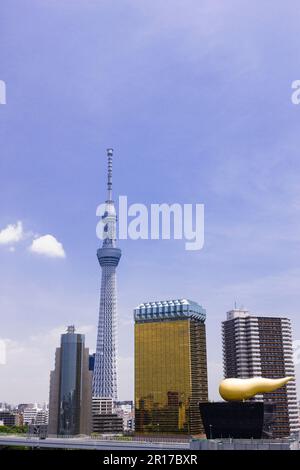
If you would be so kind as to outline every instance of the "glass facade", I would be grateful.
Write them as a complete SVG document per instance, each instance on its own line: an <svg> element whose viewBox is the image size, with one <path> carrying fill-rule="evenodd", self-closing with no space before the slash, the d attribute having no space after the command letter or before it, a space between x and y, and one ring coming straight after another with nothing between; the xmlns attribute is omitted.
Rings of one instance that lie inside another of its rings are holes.
<svg viewBox="0 0 300 470"><path fill-rule="evenodd" d="M84 343L84 335L76 334L69 332L61 336L61 361L60 376L59 399L58 435L75 435L80 433L81 389Z"/></svg>
<svg viewBox="0 0 300 470"><path fill-rule="evenodd" d="M166 312L161 312L162 302L153 303L148 312L144 310L144 306L135 310L135 414L136 432L145 433L171 433L198 434L202 432L202 425L198 405L199 401L207 401L207 376L206 353L205 324L204 325L205 312L198 304L187 301L169 301L170 305L164 305ZM189 313L189 304L182 302L190 302L192 309ZM196 306L198 311L194 312Z"/></svg>

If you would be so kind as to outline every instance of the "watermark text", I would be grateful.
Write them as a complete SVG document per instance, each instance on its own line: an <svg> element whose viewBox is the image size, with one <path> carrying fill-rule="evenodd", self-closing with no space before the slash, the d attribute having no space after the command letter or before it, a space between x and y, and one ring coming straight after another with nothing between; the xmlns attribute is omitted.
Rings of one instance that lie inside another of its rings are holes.
<svg viewBox="0 0 300 470"><path fill-rule="evenodd" d="M185 240L185 249L189 251L202 250L204 243L204 204L181 204L177 203L169 204L166 203L146 205L141 203L128 204L127 196L120 196L118 203L118 215L114 211L114 206L109 203L100 204L95 214L101 218L96 227L96 234L99 239L112 238L138 240L172 240ZM118 217L118 234L114 233L117 219Z"/></svg>
<svg viewBox="0 0 300 470"><path fill-rule="evenodd" d="M2 80L0 80L0 105L5 105L6 103L6 85L4 81Z"/></svg>

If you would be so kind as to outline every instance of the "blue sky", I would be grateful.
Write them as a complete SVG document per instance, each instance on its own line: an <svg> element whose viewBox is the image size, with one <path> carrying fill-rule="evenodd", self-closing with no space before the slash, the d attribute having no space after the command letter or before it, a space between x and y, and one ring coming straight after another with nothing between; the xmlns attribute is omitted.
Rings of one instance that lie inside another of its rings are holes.
<svg viewBox="0 0 300 470"><path fill-rule="evenodd" d="M222 376L221 335L220 323L235 301L257 314L289 316L293 321L294 339L300 339L300 243L299 135L300 107L291 103L291 82L300 78L299 33L300 6L297 1L185 0L113 0L2 0L0 7L0 77L7 85L7 104L0 107L0 230L21 220L25 236L11 250L8 244L0 244L0 336L7 344L7 364L0 367L1 401L18 402L48 400L49 371L53 366L55 348L66 325L74 323L86 336L87 345L94 350L100 288L100 270L96 257L96 206L105 199L105 148L114 147L114 193L128 196L129 203L205 203L205 247L200 252L187 252L182 241L119 241L123 254L118 270L119 314L120 398L132 398L133 308L142 301L186 297L196 300L207 309L208 360L210 373L210 398L217 398L217 383ZM65 257L45 257L28 250L33 237L51 234L63 245Z"/></svg>

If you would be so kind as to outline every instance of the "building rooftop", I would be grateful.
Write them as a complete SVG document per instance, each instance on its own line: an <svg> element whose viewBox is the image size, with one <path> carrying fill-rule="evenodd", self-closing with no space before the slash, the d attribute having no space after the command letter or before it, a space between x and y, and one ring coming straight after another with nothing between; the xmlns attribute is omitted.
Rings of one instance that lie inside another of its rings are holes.
<svg viewBox="0 0 300 470"><path fill-rule="evenodd" d="M282 320L286 322L290 322L290 319L286 317L270 315L259 315L251 314L248 310L241 308L236 308L227 312L226 320L233 320L237 318L244 319L254 320L259 319L267 319L271 320L274 319L278 319Z"/></svg>
<svg viewBox="0 0 300 470"><path fill-rule="evenodd" d="M235 318L246 318L250 316L250 312L249 311L242 308L236 308L227 312L227 320L231 320Z"/></svg>
<svg viewBox="0 0 300 470"><path fill-rule="evenodd" d="M158 301L142 303L136 308L134 310L134 316L135 322L159 321L170 320L174 320L182 318L192 318L200 320L204 322L206 318L206 310L196 302L186 299L174 299L172 300Z"/></svg>

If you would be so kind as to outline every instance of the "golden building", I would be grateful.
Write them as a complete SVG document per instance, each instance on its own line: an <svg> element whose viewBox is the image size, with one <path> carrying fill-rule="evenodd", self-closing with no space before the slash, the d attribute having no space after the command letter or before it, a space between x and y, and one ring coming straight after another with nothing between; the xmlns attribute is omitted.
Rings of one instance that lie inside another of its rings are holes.
<svg viewBox="0 0 300 470"><path fill-rule="evenodd" d="M198 434L203 432L198 403L202 401L208 401L206 347L205 321L206 313L204 309L196 303L185 299L141 304L134 312L135 318L135 427L137 433L170 433Z"/></svg>

